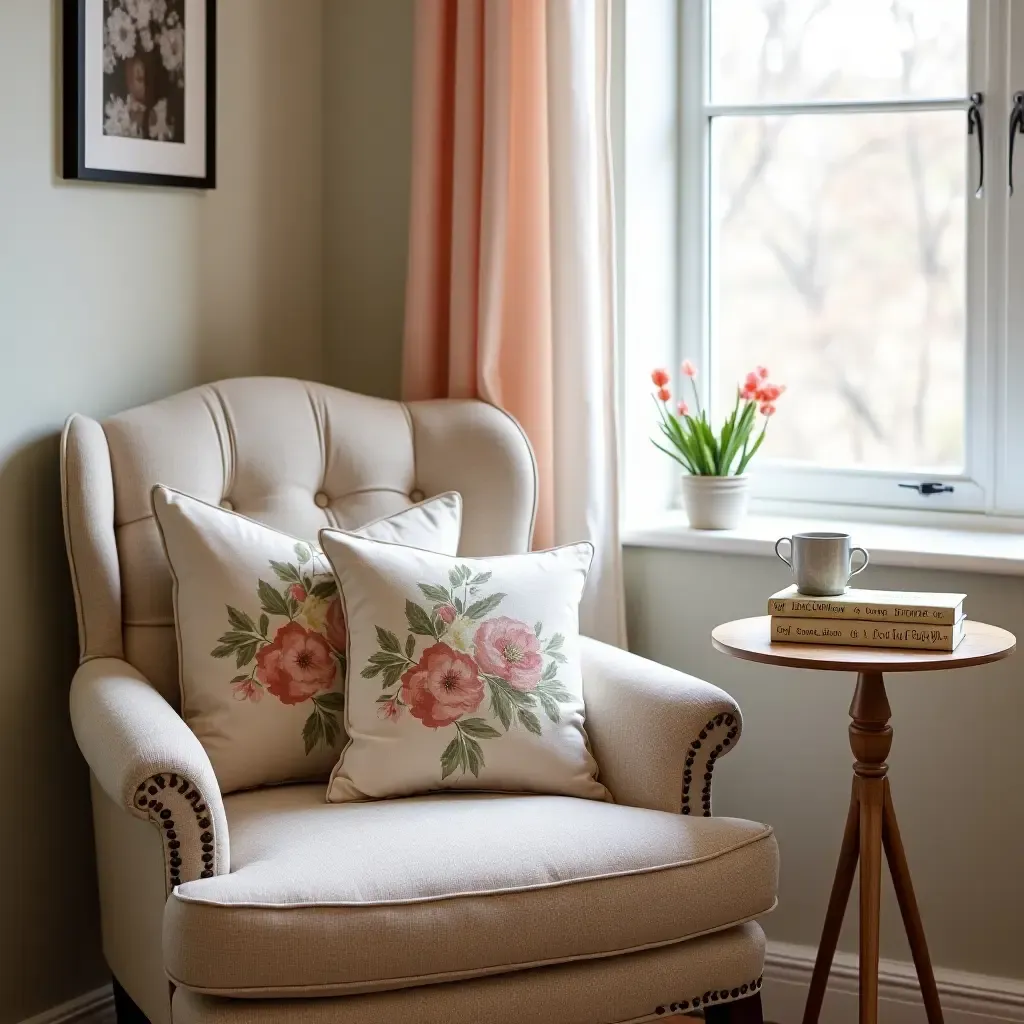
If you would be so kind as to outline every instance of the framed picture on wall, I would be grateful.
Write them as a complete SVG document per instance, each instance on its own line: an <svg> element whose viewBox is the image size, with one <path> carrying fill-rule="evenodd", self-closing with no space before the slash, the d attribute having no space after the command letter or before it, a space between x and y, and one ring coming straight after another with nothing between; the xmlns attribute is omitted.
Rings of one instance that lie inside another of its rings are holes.
<svg viewBox="0 0 1024 1024"><path fill-rule="evenodd" d="M207 189L215 188L216 94L216 0L63 0L63 177L71 179Z"/></svg>

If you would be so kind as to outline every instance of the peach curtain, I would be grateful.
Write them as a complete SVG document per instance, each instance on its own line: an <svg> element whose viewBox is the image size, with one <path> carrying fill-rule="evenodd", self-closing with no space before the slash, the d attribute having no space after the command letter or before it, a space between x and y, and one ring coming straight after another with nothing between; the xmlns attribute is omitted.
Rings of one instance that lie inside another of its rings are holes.
<svg viewBox="0 0 1024 1024"><path fill-rule="evenodd" d="M478 397L508 410L522 424L535 450L540 482L535 544L538 548L589 537L598 549L582 614L585 632L617 644L624 641L618 509L614 382L614 293L610 150L607 127L607 0L416 0L412 199L402 387L405 398Z"/></svg>

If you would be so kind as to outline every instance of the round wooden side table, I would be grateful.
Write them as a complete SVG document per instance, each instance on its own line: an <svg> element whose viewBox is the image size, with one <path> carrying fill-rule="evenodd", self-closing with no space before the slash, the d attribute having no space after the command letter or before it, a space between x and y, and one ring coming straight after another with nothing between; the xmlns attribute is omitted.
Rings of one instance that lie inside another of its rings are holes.
<svg viewBox="0 0 1024 1024"><path fill-rule="evenodd" d="M713 629L711 641L717 650L741 659L792 668L857 672L857 681L850 710L849 738L855 759L852 795L836 871L802 1023L815 1024L819 1016L856 868L860 860L859 1024L877 1024L878 1007L879 920L882 852L884 848L919 980L929 1024L942 1024L943 1018L926 941L892 801L885 760L892 745L891 712L882 675L886 672L932 671L981 665L1009 656L1015 649L1015 635L994 626L968 620L964 639L954 652L905 650L780 643L770 641L769 615L728 622Z"/></svg>

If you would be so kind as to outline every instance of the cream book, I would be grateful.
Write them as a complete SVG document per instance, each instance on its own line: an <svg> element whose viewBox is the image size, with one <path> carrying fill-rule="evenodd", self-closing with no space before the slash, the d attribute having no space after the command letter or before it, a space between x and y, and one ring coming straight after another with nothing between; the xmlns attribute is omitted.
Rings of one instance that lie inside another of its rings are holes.
<svg viewBox="0 0 1024 1024"><path fill-rule="evenodd" d="M932 625L955 625L963 616L964 594L908 592L877 590L848 589L844 594L828 597L813 597L799 593L795 584L769 598L768 611L773 615L808 618L852 619L886 622L908 622Z"/></svg>
<svg viewBox="0 0 1024 1024"><path fill-rule="evenodd" d="M966 619L962 617L954 625L941 625L902 623L881 623L843 619L802 618L771 616L770 636L771 642L849 646L954 651L963 638Z"/></svg>

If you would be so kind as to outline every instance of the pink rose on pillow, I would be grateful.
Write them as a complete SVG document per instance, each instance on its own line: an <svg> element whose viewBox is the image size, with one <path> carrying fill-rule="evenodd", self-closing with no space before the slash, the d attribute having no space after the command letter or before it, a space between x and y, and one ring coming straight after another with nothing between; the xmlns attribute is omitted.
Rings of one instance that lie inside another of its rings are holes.
<svg viewBox="0 0 1024 1024"><path fill-rule="evenodd" d="M319 633L307 629L296 622L290 622L278 629L273 642L263 647L257 654L257 677L283 704L294 705L306 701L319 692L330 690L334 686L337 666L329 644Z"/></svg>
<svg viewBox="0 0 1024 1024"><path fill-rule="evenodd" d="M423 650L419 663L402 675L402 698L413 716L429 727L434 728L449 725L463 715L475 711L483 700L483 684L476 665L471 658L441 642Z"/></svg>
<svg viewBox="0 0 1024 1024"><path fill-rule="evenodd" d="M504 616L500 616L484 621L477 629L473 640L477 662L484 673L500 677L517 690L525 692L535 689L541 677L543 665L539 641L533 630L526 623Z"/></svg>

